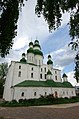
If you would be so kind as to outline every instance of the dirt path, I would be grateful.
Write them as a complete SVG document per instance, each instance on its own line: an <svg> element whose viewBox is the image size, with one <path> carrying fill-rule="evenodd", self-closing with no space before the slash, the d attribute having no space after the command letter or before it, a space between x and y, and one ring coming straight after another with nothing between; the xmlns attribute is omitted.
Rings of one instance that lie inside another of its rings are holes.
<svg viewBox="0 0 79 119"><path fill-rule="evenodd" d="M79 103L75 103L75 104L59 105L47 106L31 107L0 107L0 117L5 117L4 119L79 119ZM0 118L1 119L2 119L4 118Z"/></svg>

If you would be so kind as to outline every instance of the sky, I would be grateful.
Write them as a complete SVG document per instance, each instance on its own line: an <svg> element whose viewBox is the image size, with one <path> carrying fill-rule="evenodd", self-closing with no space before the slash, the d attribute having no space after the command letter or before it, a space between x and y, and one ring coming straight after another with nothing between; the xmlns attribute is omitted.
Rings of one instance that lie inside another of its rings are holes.
<svg viewBox="0 0 79 119"><path fill-rule="evenodd" d="M76 86L76 80L74 78L74 70L75 66L74 59L76 55L77 51L73 51L70 46L69 48L68 45L70 42L69 30L69 26L67 24L69 21L69 13L66 13L62 15L62 20L61 27L51 33L49 33L48 25L47 24L42 15L39 19L35 13L35 8L36 0L29 0L25 2L25 6L22 9L20 13L18 23L17 36L15 37L13 46L11 50L10 49L10 54L3 58L0 57L0 63L5 62L9 62L9 64L12 60L16 61L21 59L21 56L24 51L26 53L28 48L29 42L32 41L36 40L36 37L39 40L41 47L42 50L44 55L44 63L46 63L48 54L51 54L53 62L55 68L57 68L61 70L61 76L64 73L66 73L68 77L68 81L72 83L72 85Z"/></svg>

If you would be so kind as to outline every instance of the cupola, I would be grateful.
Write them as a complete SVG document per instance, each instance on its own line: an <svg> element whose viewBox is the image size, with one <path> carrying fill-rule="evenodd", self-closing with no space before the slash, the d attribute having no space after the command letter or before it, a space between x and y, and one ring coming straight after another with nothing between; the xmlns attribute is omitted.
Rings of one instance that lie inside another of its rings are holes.
<svg viewBox="0 0 79 119"><path fill-rule="evenodd" d="M52 78L52 74L50 70L49 69L46 76L47 80L51 80Z"/></svg>
<svg viewBox="0 0 79 119"><path fill-rule="evenodd" d="M33 42L30 42L29 45L30 48L33 48Z"/></svg>
<svg viewBox="0 0 79 119"><path fill-rule="evenodd" d="M47 64L49 65L53 65L53 62L51 58L51 55L48 55L48 59Z"/></svg>
<svg viewBox="0 0 79 119"><path fill-rule="evenodd" d="M21 58L20 62L25 63L26 63L25 55L26 57L25 53L22 53L22 60Z"/></svg>
<svg viewBox="0 0 79 119"><path fill-rule="evenodd" d="M63 82L67 82L68 81L67 78L68 77L65 73L62 75L63 81Z"/></svg>

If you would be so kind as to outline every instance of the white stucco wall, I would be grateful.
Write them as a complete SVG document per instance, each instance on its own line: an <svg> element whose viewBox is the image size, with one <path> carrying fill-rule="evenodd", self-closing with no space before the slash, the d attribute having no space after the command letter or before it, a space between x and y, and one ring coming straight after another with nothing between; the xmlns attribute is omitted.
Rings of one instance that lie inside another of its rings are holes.
<svg viewBox="0 0 79 119"><path fill-rule="evenodd" d="M12 98L12 94L10 89L13 83L14 76L14 72L15 62L11 62L11 66L9 67L6 79L4 87L3 99L10 101Z"/></svg>
<svg viewBox="0 0 79 119"><path fill-rule="evenodd" d="M73 88L57 88L43 87L15 87L15 90L14 99L18 101L20 99L28 99L35 98L39 98L41 94L42 95L45 96L45 91L46 93L46 95L53 94L55 97L55 92L57 92L57 96L60 97L66 97L71 98L69 97L75 96L75 89ZM34 92L36 92L36 96L34 96ZM24 96L22 96L22 94L24 91Z"/></svg>

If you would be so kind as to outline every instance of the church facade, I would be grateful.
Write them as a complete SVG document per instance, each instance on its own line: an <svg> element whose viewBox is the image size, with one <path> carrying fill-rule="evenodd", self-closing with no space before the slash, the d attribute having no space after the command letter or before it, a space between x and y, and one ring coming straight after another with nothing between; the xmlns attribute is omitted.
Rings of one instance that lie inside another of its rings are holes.
<svg viewBox="0 0 79 119"><path fill-rule="evenodd" d="M45 96L51 94L55 97L67 97L69 98L73 96L76 96L75 89L68 81L67 78L67 76L64 72L63 76L63 80L62 82L61 75L61 71L58 69L53 68L53 62L51 56L52 55L48 55L48 59L47 64L43 64L43 57L44 59L43 53L39 44L39 41L37 40L35 40L34 43L32 42L29 43L29 49L27 50L27 54L23 53L22 55L22 59L19 61L11 61L11 63L9 67L7 77L5 82L4 89L3 99L5 99L7 101L16 100L23 99L38 98L42 95Z"/></svg>

